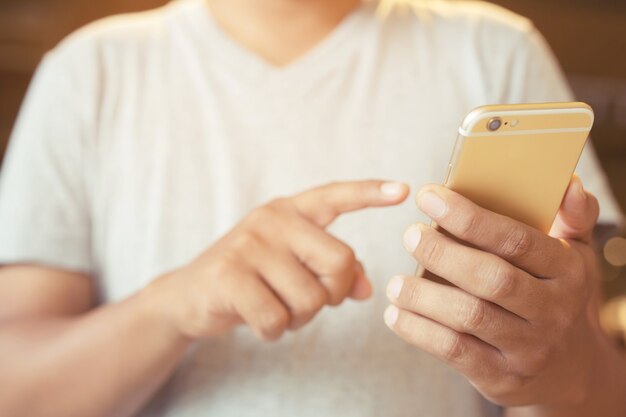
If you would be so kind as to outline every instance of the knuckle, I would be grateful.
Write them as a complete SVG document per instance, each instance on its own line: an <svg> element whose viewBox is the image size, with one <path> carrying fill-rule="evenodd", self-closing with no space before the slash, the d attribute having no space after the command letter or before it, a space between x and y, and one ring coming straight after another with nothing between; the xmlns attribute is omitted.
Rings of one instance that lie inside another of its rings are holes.
<svg viewBox="0 0 626 417"><path fill-rule="evenodd" d="M563 274L569 278L577 276L582 268L584 267L583 263L582 263L577 255L576 257L573 251L569 249L567 255L563 258L562 267Z"/></svg>
<svg viewBox="0 0 626 417"><path fill-rule="evenodd" d="M232 275L233 270L236 263L235 256L232 256L232 254L225 254L222 256L217 257L211 261L203 271L205 276L211 277L212 276L223 277Z"/></svg>
<svg viewBox="0 0 626 417"><path fill-rule="evenodd" d="M536 347L531 354L525 366L526 372L532 375L539 373L546 369L546 365L548 365L552 360L552 349L548 346L542 345Z"/></svg>
<svg viewBox="0 0 626 417"><path fill-rule="evenodd" d="M420 285L412 285L409 290L406 294L407 301L410 305L415 306L417 306L421 301L421 294L422 286Z"/></svg>
<svg viewBox="0 0 626 417"><path fill-rule="evenodd" d="M465 356L466 346L462 335L456 332L450 332L448 336L444 337L442 342L441 349L442 356L447 362L454 363L458 363Z"/></svg>
<svg viewBox="0 0 626 417"><path fill-rule="evenodd" d="M571 256L568 263L569 267L568 276L568 280L571 284L575 292L580 294L587 293L591 291L591 284L588 278L587 272L588 268L582 256Z"/></svg>
<svg viewBox="0 0 626 417"><path fill-rule="evenodd" d="M329 269L331 273L337 273L345 271L352 267L356 261L356 257L353 249L346 245L339 245L334 251L333 249L332 256L328 257Z"/></svg>
<svg viewBox="0 0 626 417"><path fill-rule="evenodd" d="M479 300L475 299L468 303L463 307L461 309L462 325L465 330L471 331L475 331L480 329L484 326L487 312L486 311L487 309L485 303Z"/></svg>
<svg viewBox="0 0 626 417"><path fill-rule="evenodd" d="M247 214L246 219L247 223L255 225L256 224L263 223L267 221L273 214L273 210L270 206L271 202L263 205L256 208Z"/></svg>
<svg viewBox="0 0 626 417"><path fill-rule="evenodd" d="M328 214L335 213L334 209L336 192L341 188L341 182L331 182L319 190L323 192L320 192L317 197L321 208L328 210Z"/></svg>
<svg viewBox="0 0 626 417"><path fill-rule="evenodd" d="M285 310L276 308L277 309L268 309L259 315L259 328L265 340L274 340L281 335L288 325L290 317Z"/></svg>
<svg viewBox="0 0 626 417"><path fill-rule="evenodd" d="M500 243L499 253L506 258L521 258L531 250L532 244L532 239L530 233L526 228L520 227L515 227L510 230L507 233L504 240Z"/></svg>
<svg viewBox="0 0 626 417"><path fill-rule="evenodd" d="M324 285L326 288L328 296L327 304L331 306L337 306L341 304L346 299L348 289L337 280L333 279L328 279Z"/></svg>
<svg viewBox="0 0 626 417"><path fill-rule="evenodd" d="M298 309L297 314L307 314L314 313L318 311L325 305L329 302L329 297L326 291L321 289L317 290L310 291L304 296L299 300L299 305Z"/></svg>
<svg viewBox="0 0 626 417"><path fill-rule="evenodd" d="M289 201L285 198L278 198L269 202L254 209L246 216L246 220L249 225L256 227L260 225L263 226L273 226L281 215L286 212L286 211L290 205Z"/></svg>
<svg viewBox="0 0 626 417"><path fill-rule="evenodd" d="M444 255L445 249L445 245L441 239L435 238L431 238L429 239L425 239L421 245L422 249L420 259L424 266L429 267L439 264Z"/></svg>
<svg viewBox="0 0 626 417"><path fill-rule="evenodd" d="M251 251L257 249L263 245L262 239L254 232L250 230L243 230L236 234L233 239L232 243L232 247L238 251Z"/></svg>
<svg viewBox="0 0 626 417"><path fill-rule="evenodd" d="M459 216L457 219L457 236L463 240L471 240L475 235L480 228L479 226L480 220L479 214L477 213L475 209L468 209L465 215Z"/></svg>
<svg viewBox="0 0 626 417"><path fill-rule="evenodd" d="M264 208L267 210L267 214L272 215L278 214L283 212L292 208L290 201L286 198L276 198L265 205Z"/></svg>
<svg viewBox="0 0 626 417"><path fill-rule="evenodd" d="M495 299L503 299L514 295L516 288L516 282L515 275L511 266L502 262L491 262L486 268L486 272L484 276L487 294Z"/></svg>
<svg viewBox="0 0 626 417"><path fill-rule="evenodd" d="M501 378L499 382L495 391L496 396L503 399L506 402L512 401L509 398L514 396L522 390L527 384L528 378L516 372L512 372Z"/></svg>

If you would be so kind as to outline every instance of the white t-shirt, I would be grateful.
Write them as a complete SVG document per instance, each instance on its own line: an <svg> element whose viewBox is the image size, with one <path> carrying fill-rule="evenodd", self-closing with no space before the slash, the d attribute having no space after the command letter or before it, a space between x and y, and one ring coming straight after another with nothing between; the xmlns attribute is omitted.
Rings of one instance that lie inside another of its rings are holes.
<svg viewBox="0 0 626 417"><path fill-rule="evenodd" d="M427 2L412 8L398 8L384 19L376 18L373 4L359 8L313 50L285 68L275 68L236 44L217 26L203 0L182 0L153 11L105 19L77 32L47 55L36 74L13 134L0 182L0 263L33 262L90 272L100 287L103 302L117 302L145 286L150 280L191 260L228 230L248 211L267 200L335 180L382 178L406 181L415 189L424 183L442 181L461 118L475 106L491 103L569 100L571 95L549 49L529 21L486 3ZM412 273L416 263L402 247L401 236L406 225L424 219L410 199L399 207L363 211L339 219L330 230L353 246L373 279L376 294L366 303L345 302L340 308L327 308L305 328L269 345L257 341L246 328L196 346L141 416L191 417L204 416L472 417L485 415L480 397L462 376L394 336L383 324L384 284L394 273ZM601 200L602 220L616 222L620 215L590 147L577 168L585 183Z"/></svg>

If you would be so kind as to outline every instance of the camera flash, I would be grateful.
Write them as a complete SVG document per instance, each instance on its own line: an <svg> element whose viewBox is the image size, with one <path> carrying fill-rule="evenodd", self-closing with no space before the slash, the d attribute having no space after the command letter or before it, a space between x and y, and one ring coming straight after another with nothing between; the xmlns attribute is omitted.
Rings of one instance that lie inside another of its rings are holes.
<svg viewBox="0 0 626 417"><path fill-rule="evenodd" d="M510 121L510 126L512 127L516 127L518 125L519 121L517 120L514 120Z"/></svg>

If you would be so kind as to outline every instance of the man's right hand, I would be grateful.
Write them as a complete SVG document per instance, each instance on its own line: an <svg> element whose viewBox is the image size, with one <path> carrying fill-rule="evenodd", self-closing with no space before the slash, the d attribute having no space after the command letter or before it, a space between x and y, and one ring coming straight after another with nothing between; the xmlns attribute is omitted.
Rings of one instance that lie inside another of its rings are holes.
<svg viewBox="0 0 626 417"><path fill-rule="evenodd" d="M176 332L193 340L219 335L242 323L248 324L261 340L275 340L287 329L297 329L310 321L324 305L339 305L347 296L360 301L371 296L371 286L351 248L324 230L339 214L371 207L389 206L405 201L409 188L404 184L371 180L330 184L287 198L277 199L252 211L239 224L191 263L154 281L141 294L163 313Z"/></svg>

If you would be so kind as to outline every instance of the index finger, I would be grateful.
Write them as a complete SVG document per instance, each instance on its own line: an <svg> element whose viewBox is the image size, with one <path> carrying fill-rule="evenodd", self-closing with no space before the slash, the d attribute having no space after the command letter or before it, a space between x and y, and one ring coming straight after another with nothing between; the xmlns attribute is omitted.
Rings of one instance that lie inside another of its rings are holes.
<svg viewBox="0 0 626 417"><path fill-rule="evenodd" d="M438 225L457 238L485 251L492 253L504 259L537 277L548 278L557 277L563 273L563 267L570 263L567 253L564 249L565 242L551 237L534 228L523 223L481 207L459 194L442 186L434 185L425 186L418 194L417 201L419 208L434 219Z"/></svg>
<svg viewBox="0 0 626 417"><path fill-rule="evenodd" d="M408 194L409 186L403 183L378 180L364 180L366 181L338 182L318 187L294 196L290 200L302 215L322 227L326 227L341 214L370 207L378 207L395 205L405 200Z"/></svg>

